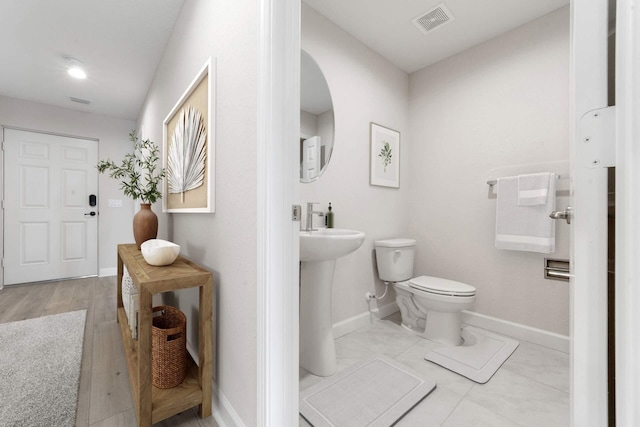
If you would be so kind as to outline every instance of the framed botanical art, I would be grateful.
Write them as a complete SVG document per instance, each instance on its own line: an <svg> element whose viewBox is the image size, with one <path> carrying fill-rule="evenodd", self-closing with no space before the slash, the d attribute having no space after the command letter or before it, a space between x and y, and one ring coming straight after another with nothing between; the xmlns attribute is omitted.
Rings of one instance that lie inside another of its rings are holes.
<svg viewBox="0 0 640 427"><path fill-rule="evenodd" d="M370 184L372 185L399 188L400 184L400 134L399 132L371 122L370 127Z"/></svg>
<svg viewBox="0 0 640 427"><path fill-rule="evenodd" d="M215 100L215 61L210 58L195 77L163 122L164 158L163 164L166 169L163 193L163 211L174 213L215 213L215 143L214 112Z"/></svg>

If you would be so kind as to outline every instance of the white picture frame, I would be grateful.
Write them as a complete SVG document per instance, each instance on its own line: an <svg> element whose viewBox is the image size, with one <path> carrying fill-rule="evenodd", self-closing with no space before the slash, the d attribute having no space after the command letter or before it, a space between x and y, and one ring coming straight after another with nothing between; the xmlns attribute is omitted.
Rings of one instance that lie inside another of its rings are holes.
<svg viewBox="0 0 640 427"><path fill-rule="evenodd" d="M396 188L400 188L400 132L372 122L370 124L370 185Z"/></svg>
<svg viewBox="0 0 640 427"><path fill-rule="evenodd" d="M182 193L178 196L169 192L168 176L165 176L163 183L163 212L174 213L215 213L215 83L216 79L215 68L215 58L209 58L163 121L163 166L167 171L169 151L172 141L172 137L175 127L175 122L182 111L193 104L197 105L196 109L200 112L206 127L206 144L205 175L202 186Z"/></svg>

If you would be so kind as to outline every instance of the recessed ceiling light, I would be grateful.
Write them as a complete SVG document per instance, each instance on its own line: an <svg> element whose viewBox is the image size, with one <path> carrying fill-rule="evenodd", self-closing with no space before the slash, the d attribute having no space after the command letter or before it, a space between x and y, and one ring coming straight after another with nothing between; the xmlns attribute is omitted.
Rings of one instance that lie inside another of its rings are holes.
<svg viewBox="0 0 640 427"><path fill-rule="evenodd" d="M84 79L88 76L84 70L83 65L79 60L70 57L66 57L65 60L67 64L67 71L69 75L77 79Z"/></svg>
<svg viewBox="0 0 640 427"><path fill-rule="evenodd" d="M79 79L85 79L87 76L85 71L80 68L74 67L68 69L68 74L73 77Z"/></svg>

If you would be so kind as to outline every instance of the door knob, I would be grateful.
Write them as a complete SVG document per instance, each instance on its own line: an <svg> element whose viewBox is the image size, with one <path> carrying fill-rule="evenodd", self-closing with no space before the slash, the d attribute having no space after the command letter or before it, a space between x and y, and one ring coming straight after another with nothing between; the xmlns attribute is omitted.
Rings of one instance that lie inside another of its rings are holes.
<svg viewBox="0 0 640 427"><path fill-rule="evenodd" d="M83 214L86 216L95 216L96 214L96 212L94 211L92 211L88 213Z"/></svg>
<svg viewBox="0 0 640 427"><path fill-rule="evenodd" d="M549 214L549 217L553 219L562 219L566 220L567 224L571 224L572 209L569 205L564 211L553 211L553 212Z"/></svg>

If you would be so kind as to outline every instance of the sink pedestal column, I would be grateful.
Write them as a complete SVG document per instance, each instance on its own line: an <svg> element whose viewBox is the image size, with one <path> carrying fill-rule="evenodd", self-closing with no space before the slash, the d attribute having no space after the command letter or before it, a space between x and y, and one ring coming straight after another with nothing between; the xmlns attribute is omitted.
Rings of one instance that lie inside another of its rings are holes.
<svg viewBox="0 0 640 427"><path fill-rule="evenodd" d="M337 367L334 338L332 331L331 294L336 259L325 261L306 261L301 263L300 316L300 366L315 375L322 376L329 376L335 374Z"/></svg>

